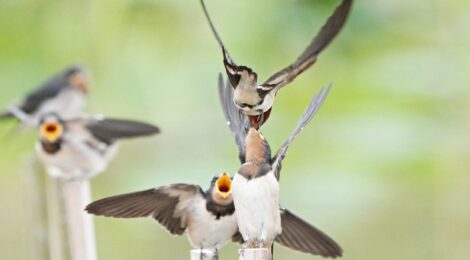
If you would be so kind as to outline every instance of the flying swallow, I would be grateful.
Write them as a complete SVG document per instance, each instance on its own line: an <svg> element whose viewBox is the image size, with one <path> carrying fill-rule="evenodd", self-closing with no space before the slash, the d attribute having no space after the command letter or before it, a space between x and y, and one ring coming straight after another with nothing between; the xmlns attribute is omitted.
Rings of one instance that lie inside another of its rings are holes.
<svg viewBox="0 0 470 260"><path fill-rule="evenodd" d="M136 121L88 116L84 116L77 118L68 120L64 120L56 114L51 113L41 116L38 126L39 130L39 139L36 145L36 150L39 157L43 162L47 168L59 170L50 172L57 172L61 178L78 178L91 177L103 171L117 151L117 141L128 138L146 136L155 134L161 131L156 126Z"/></svg>
<svg viewBox="0 0 470 260"><path fill-rule="evenodd" d="M217 41L223 52L223 61L227 75L234 90L234 97L233 101L238 108L248 115L251 124L256 130L268 119L277 93L280 89L295 79L300 74L314 64L320 54L332 41L339 32L345 23L351 8L353 0L345 0L339 5L307 47L297 59L291 64L279 71L275 73L263 83L259 85L257 82L257 73L247 66L238 65L234 62L212 22L203 0L200 0L206 17L213 33Z"/></svg>
<svg viewBox="0 0 470 260"><path fill-rule="evenodd" d="M233 180L232 189L238 224L241 235L238 241L245 242L245 246L264 247L271 246L273 240L287 247L303 252L326 257L337 257L342 255L342 249L335 241L319 230L279 206L279 178L281 167L281 162L285 156L289 145L320 108L329 93L331 86L314 97L295 129L279 150L274 158L272 159L269 145L259 132L250 126L247 117L232 103L233 91L228 80L224 87L223 76L219 74L219 96L226 121L237 145L240 161L242 165ZM291 215L294 219L289 219Z"/></svg>
<svg viewBox="0 0 470 260"><path fill-rule="evenodd" d="M109 217L126 218L152 217L157 221L169 232L174 235L182 235L186 234L191 245L195 249L208 250L216 254L220 248L230 241L243 242L239 233L232 195L232 181L227 172L213 178L209 188L204 191L199 185L185 184L177 184L100 199L88 205L85 210L91 214ZM283 233L276 238L277 242L287 247L304 252L315 252L324 256L338 256L338 248L333 240L317 229L285 209L281 209L281 218Z"/></svg>
<svg viewBox="0 0 470 260"><path fill-rule="evenodd" d="M55 113L65 120L79 116L83 111L87 102L87 93L90 79L88 71L83 67L75 65L67 68L50 78L40 85L38 89L28 94L22 102L15 106L29 117L33 122L37 123L41 115L49 113ZM17 115L9 111L0 114L0 118L10 118Z"/></svg>
<svg viewBox="0 0 470 260"><path fill-rule="evenodd" d="M331 88L331 84L326 90L322 89L311 101L305 112L294 130L278 151L274 157L271 156L270 146L264 137L253 127L249 128L249 124L243 121L244 115L237 111L233 103L229 101L232 92L229 86L223 86L223 79L219 74L219 92L221 92L223 110L229 125L230 130L237 141L240 159L242 164L234 178L232 188L234 202L239 230L242 235L245 247L264 247L269 248L278 235L284 232L281 220L282 211L279 207L279 179L282 161L286 155L287 150L290 144L317 112L323 103ZM333 242L337 250L335 256L341 255L341 248Z"/></svg>

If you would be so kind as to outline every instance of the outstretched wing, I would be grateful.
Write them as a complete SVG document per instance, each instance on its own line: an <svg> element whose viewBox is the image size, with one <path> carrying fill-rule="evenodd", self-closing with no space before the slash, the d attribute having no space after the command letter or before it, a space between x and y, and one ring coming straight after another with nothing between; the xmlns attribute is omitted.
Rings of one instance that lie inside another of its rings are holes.
<svg viewBox="0 0 470 260"><path fill-rule="evenodd" d="M242 77L247 77L247 80L254 81L256 82L257 74L250 68L246 66L239 66L234 62L224 44L212 21L205 5L204 0L200 0L201 5L212 32L222 50L224 58L224 65L229 79L233 88L237 87Z"/></svg>
<svg viewBox="0 0 470 260"><path fill-rule="evenodd" d="M203 191L198 185L178 184L173 185L137 192L114 196L96 201L88 205L85 210L89 213L96 215L111 217L122 218L152 217L165 227L171 234L180 235L184 233L188 224L188 206L193 199L203 196Z"/></svg>
<svg viewBox="0 0 470 260"><path fill-rule="evenodd" d="M342 249L336 242L323 232L293 214L286 209L281 209L281 217L282 233L276 237L275 241L288 248L315 255L320 255L324 257L330 257L334 258L342 256Z"/></svg>
<svg viewBox="0 0 470 260"><path fill-rule="evenodd" d="M308 46L295 62L273 75L264 83L258 89L263 92L268 92L275 88L281 88L296 78L301 73L314 64L318 56L332 41L344 25L350 11L353 0L343 0L341 4L336 9L332 15L328 19L319 32Z"/></svg>
<svg viewBox="0 0 470 260"><path fill-rule="evenodd" d="M153 125L141 122L129 120L115 119L108 118L106 119L93 119L89 120L86 124L86 128L90 131L92 135L101 141L107 143L111 143L119 139L136 137L145 136L156 134L160 132L159 128Z"/></svg>
<svg viewBox="0 0 470 260"><path fill-rule="evenodd" d="M291 143L295 138L304 128L310 121L323 104L329 93L331 89L332 85L331 83L326 90L322 87L319 93L314 96L299 122L298 122L297 126L288 138L279 149L273 159L273 164L272 162L274 172L277 179L279 179L281 167L281 161L285 158L288 148Z"/></svg>
<svg viewBox="0 0 470 260"><path fill-rule="evenodd" d="M235 139L239 152L239 158L242 164L245 162L245 154L244 141L250 127L249 121L246 115L239 110L235 105L233 101L233 90L230 86L229 80L224 86L224 82L222 74L219 74L218 83L219 93L219 97L223 113L226 120L228 126L232 135Z"/></svg>

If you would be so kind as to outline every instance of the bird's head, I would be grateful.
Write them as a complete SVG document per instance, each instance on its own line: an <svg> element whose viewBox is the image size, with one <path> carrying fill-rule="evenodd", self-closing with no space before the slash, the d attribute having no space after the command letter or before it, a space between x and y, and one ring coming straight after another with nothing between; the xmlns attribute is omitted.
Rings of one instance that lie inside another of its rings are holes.
<svg viewBox="0 0 470 260"><path fill-rule="evenodd" d="M54 114L49 114L44 116L43 116L40 121L39 131L41 140L45 141L49 143L54 143L61 139L63 135L64 131L64 126L62 122L58 116Z"/></svg>
<svg viewBox="0 0 470 260"><path fill-rule="evenodd" d="M245 138L245 158L247 162L252 161L265 162L269 162L271 158L271 153L269 145L263 135L259 131L252 127Z"/></svg>
<svg viewBox="0 0 470 260"><path fill-rule="evenodd" d="M90 81L90 75L88 71L84 67L77 65L68 68L65 73L69 84L73 87L79 90L84 93L88 93L88 88Z"/></svg>
<svg viewBox="0 0 470 260"><path fill-rule="evenodd" d="M216 177L212 183L212 190L211 194L212 200L216 203L220 205L227 205L233 202L232 193L232 180L229 174L225 173L224 173Z"/></svg>

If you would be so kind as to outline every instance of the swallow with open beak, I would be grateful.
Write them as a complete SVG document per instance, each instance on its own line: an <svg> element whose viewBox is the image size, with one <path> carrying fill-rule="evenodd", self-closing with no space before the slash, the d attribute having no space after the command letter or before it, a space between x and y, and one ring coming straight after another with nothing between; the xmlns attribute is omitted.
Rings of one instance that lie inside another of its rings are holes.
<svg viewBox="0 0 470 260"><path fill-rule="evenodd" d="M179 235L186 233L192 248L210 250L215 253L237 233L238 228L234 212L235 210L231 193L231 177L225 173L212 179L210 187L205 192L199 185L183 184L175 184L158 188L137 192L105 198L92 203L85 208L91 214L122 218L153 217L172 234Z"/></svg>
<svg viewBox="0 0 470 260"><path fill-rule="evenodd" d="M91 214L110 217L125 218L152 217L167 229L171 234L182 235L186 233L193 248L212 251L216 254L219 249L230 240L241 243L245 241L239 230L238 217L232 195L233 185L231 178L226 172L213 179L208 190L204 191L199 185L183 184L177 184L131 193L104 198L89 204L85 210ZM278 205L278 210L282 231L276 234L275 241L286 247L303 252L326 257L337 257L342 255L342 249L335 241L318 229ZM250 156L245 155L245 139L250 126L248 120L232 102L233 91L228 85L224 86L221 74L219 80L219 96L225 117L237 145L241 163L245 163ZM308 121L308 115L303 118ZM246 153L252 153L251 149Z"/></svg>
<svg viewBox="0 0 470 260"><path fill-rule="evenodd" d="M228 80L224 86L223 77L219 74L219 97L227 124L236 142L240 161L242 165L233 180L233 195L240 235L238 237L238 241L246 244L243 246L264 246L269 247L272 243L273 239L282 245L292 249L311 254L334 258L342 255L342 249L335 241L318 229L279 206L279 187L278 183L282 159L285 157L288 146L304 127L314 116L326 98L330 90L331 86L314 97L296 128L287 140L281 147L274 158L271 158L269 145L257 130L251 128L247 118L233 103L233 91Z"/></svg>
<svg viewBox="0 0 470 260"><path fill-rule="evenodd" d="M279 205L279 179L282 161L290 144L317 112L330 92L331 84L326 90L322 89L311 101L305 112L294 130L278 151L275 156L271 158L271 151L268 142L253 126L247 132L249 125L243 123L243 114L230 107L228 100L230 93L221 95L223 99L224 112L229 123L229 127L237 142L242 164L233 180L233 196L239 230L245 243L243 247L265 247L270 248L276 237L284 232L281 223L281 211ZM219 86L223 86L223 79L219 74ZM341 254L340 248L334 243L337 247L337 256ZM230 88L226 85L224 92L229 92Z"/></svg>
<svg viewBox="0 0 470 260"><path fill-rule="evenodd" d="M19 104L15 106L29 117L33 122L37 123L41 115L48 113L55 113L65 120L79 116L83 111L87 102L87 92L90 79L88 71L83 67L75 65L67 68L52 77L46 81L36 90L27 95L25 99ZM10 118L18 115L10 110L0 114L0 118Z"/></svg>
<svg viewBox="0 0 470 260"><path fill-rule="evenodd" d="M351 8L353 0L343 0L300 56L296 60L295 62L275 73L263 83L259 85L257 82L257 74L249 67L242 65L237 65L232 59L216 29L212 22L203 0L200 0L206 17L213 33L217 41L223 52L223 60L226 72L229 79L234 90L234 97L233 101L238 108L248 115L251 124L256 130L269 118L275 97L278 91L283 87L292 81L300 74L314 64L320 54L332 41L339 32L345 23Z"/></svg>
<svg viewBox="0 0 470 260"><path fill-rule="evenodd" d="M191 245L195 249L199 249L203 252L207 250L217 255L219 249L229 241L243 242L238 227L232 195L232 180L226 172L212 179L209 189L203 191L199 185L183 184L174 184L157 188L104 198L89 204L85 209L88 213L96 215L119 218L128 218L151 217L158 221L167 231L174 235L181 235L186 234ZM281 209L281 217L283 233L275 239L280 244L295 250L310 253L320 254L327 257L334 257L340 254L334 241L317 229L285 209ZM308 235L308 240L301 242L292 236L300 233Z"/></svg>
<svg viewBox="0 0 470 260"><path fill-rule="evenodd" d="M52 113L41 116L39 123L39 140L36 145L36 150L39 157L50 171L50 174L57 174L57 177L68 179L92 177L105 170L108 164L117 151L117 141L128 138L146 136L156 134L160 131L158 127L145 123L128 120L83 116L78 118L67 120L63 120L59 115Z"/></svg>

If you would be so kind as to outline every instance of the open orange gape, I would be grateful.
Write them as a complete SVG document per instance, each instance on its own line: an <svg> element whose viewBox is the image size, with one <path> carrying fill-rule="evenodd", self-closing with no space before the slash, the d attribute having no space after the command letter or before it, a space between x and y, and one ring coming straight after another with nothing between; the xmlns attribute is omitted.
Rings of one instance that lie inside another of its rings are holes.
<svg viewBox="0 0 470 260"><path fill-rule="evenodd" d="M232 181L230 177L227 173L224 173L217 179L216 184L217 191L224 197L227 197L231 192L232 185Z"/></svg>

